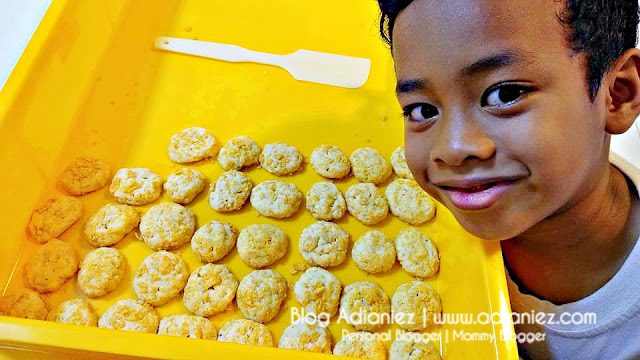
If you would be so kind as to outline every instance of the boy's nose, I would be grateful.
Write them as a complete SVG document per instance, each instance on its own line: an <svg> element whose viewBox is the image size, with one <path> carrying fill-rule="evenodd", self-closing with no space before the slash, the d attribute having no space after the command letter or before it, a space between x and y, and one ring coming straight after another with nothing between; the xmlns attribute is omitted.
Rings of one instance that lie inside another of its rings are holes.
<svg viewBox="0 0 640 360"><path fill-rule="evenodd" d="M486 160L492 158L495 154L496 150L495 143L477 123L469 117L461 115L455 116L443 117L438 125L438 129L434 143L431 150L430 157L432 161L453 166L461 166L466 160L473 159Z"/></svg>

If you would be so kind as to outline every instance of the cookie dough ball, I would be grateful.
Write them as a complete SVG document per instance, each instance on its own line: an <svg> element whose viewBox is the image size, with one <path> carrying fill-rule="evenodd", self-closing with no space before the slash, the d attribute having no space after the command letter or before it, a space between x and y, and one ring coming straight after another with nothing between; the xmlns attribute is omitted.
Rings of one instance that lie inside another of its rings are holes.
<svg viewBox="0 0 640 360"><path fill-rule="evenodd" d="M16 292L12 292L0 297L0 316L7 316L39 320L45 320L48 312L46 303L38 293L32 290L24 288Z"/></svg>
<svg viewBox="0 0 640 360"><path fill-rule="evenodd" d="M351 168L351 164L347 155L342 152L337 146L324 144L320 146L313 151L310 159L310 163L314 170L321 176L331 179L339 179L349 175Z"/></svg>
<svg viewBox="0 0 640 360"><path fill-rule="evenodd" d="M71 245L65 242L54 239L37 248L25 266L26 279L29 286L40 293L47 293L56 291L70 278L78 271L78 260Z"/></svg>
<svg viewBox="0 0 640 360"><path fill-rule="evenodd" d="M98 324L99 328L104 328L137 332L156 333L159 323L159 315L153 307L140 301L129 299L125 299L117 302L106 310L99 319Z"/></svg>
<svg viewBox="0 0 640 360"><path fill-rule="evenodd" d="M392 298L392 314L404 314L404 321L398 321L398 324L402 329L410 331L421 331L434 324L436 317L440 315L442 308L441 300L437 292L428 284L422 281L412 281L401 285L397 288Z"/></svg>
<svg viewBox="0 0 640 360"><path fill-rule="evenodd" d="M116 173L113 178L109 188L110 194L120 203L128 205L146 205L156 200L161 196L163 179L159 176L146 168L121 168Z"/></svg>
<svg viewBox="0 0 640 360"><path fill-rule="evenodd" d="M78 325L91 326L97 326L98 317L88 302L79 298L63 301L59 306L48 314L47 319L49 321Z"/></svg>
<svg viewBox="0 0 640 360"><path fill-rule="evenodd" d="M250 320L242 319L235 319L227 322L220 329L218 336L218 341L229 342L250 345L272 347L274 346L273 338L267 326Z"/></svg>
<svg viewBox="0 0 640 360"><path fill-rule="evenodd" d="M302 351L331 354L331 337L329 331L324 327L317 325L311 325L304 322L297 323L287 327L280 338L278 347L284 349L290 349Z"/></svg>
<svg viewBox="0 0 640 360"><path fill-rule="evenodd" d="M105 162L96 158L86 157L78 157L69 163L65 168L60 176L60 183L65 190L71 195L78 196L99 190L107 184L110 178L111 167Z"/></svg>
<svg viewBox="0 0 640 360"><path fill-rule="evenodd" d="M134 274L133 283L133 288L138 299L154 306L159 306L168 302L179 294L185 287L189 274L187 266L183 259L179 255L164 251L160 251L152 254L145 258Z"/></svg>
<svg viewBox="0 0 640 360"><path fill-rule="evenodd" d="M385 272L392 268L396 259L396 252L394 242L382 232L373 230L362 235L354 244L352 252L352 256L355 263L358 268L370 274L375 274Z"/></svg>
<svg viewBox="0 0 640 360"><path fill-rule="evenodd" d="M117 204L106 204L94 213L86 224L84 231L85 236L88 242L95 247L110 246L120 241L140 223L140 216L136 209L127 205Z"/></svg>
<svg viewBox="0 0 640 360"><path fill-rule="evenodd" d="M332 267L342 264L346 258L349 244L350 235L338 225L332 222L318 221L304 229L300 237L299 244L299 249L303 258L313 266L328 267Z"/></svg>
<svg viewBox="0 0 640 360"><path fill-rule="evenodd" d="M201 339L215 340L217 337L217 332L216 328L211 321L204 317L185 315L172 315L161 319L158 330L158 334Z"/></svg>
<svg viewBox="0 0 640 360"><path fill-rule="evenodd" d="M217 143L215 138L211 132L206 129L199 127L193 127L182 130L171 137L168 152L170 159L177 163L189 163L198 161L210 157L215 156L217 152Z"/></svg>
<svg viewBox="0 0 640 360"><path fill-rule="evenodd" d="M362 183L350 186L345 195L347 206L349 213L362 223L366 225L373 225L378 223L385 219L388 213L388 204L382 192L373 183Z"/></svg>
<svg viewBox="0 0 640 360"><path fill-rule="evenodd" d="M189 242L195 230L196 222L194 213L189 209L175 203L165 202L151 207L142 217L139 228L141 236L147 245L154 250L173 250L178 248Z"/></svg>
<svg viewBox="0 0 640 360"><path fill-rule="evenodd" d="M306 195L306 206L311 215L318 220L323 220L327 221L340 219L346 213L346 203L342 194L335 184L328 182L318 182L312 186Z"/></svg>
<svg viewBox="0 0 640 360"><path fill-rule="evenodd" d="M378 339L373 336L375 335L365 332L355 332L343 337L336 345L333 351L334 356L335 355L373 360L386 360L386 350L382 342Z"/></svg>
<svg viewBox="0 0 640 360"><path fill-rule="evenodd" d="M303 157L296 147L283 143L272 143L264 146L263 150L259 157L260 164L268 172L275 175L289 175L299 170L303 162Z"/></svg>
<svg viewBox="0 0 640 360"><path fill-rule="evenodd" d="M318 315L325 313L332 317L337 312L342 288L340 281L332 274L328 271L318 267L314 267L307 270L294 285L294 295L296 299L303 307L306 313Z"/></svg>
<svg viewBox="0 0 640 360"><path fill-rule="evenodd" d="M266 323L272 320L278 313L287 296L288 288L288 284L283 276L277 272L272 270L254 270L241 280L237 290L237 295L236 299L238 307L245 318L261 323Z"/></svg>
<svg viewBox="0 0 640 360"><path fill-rule="evenodd" d="M401 220L412 225L420 225L433 218L436 210L436 206L434 202L422 189L414 180L404 179L397 179L386 187L385 195L392 213Z"/></svg>
<svg viewBox="0 0 640 360"><path fill-rule="evenodd" d="M239 136L229 140L220 150L218 157L218 161L224 170L239 170L245 167L251 166L259 162L261 150L257 143L252 138L245 136Z"/></svg>
<svg viewBox="0 0 640 360"><path fill-rule="evenodd" d="M414 179L414 178L410 170L406 161L404 147L400 146L395 149L391 155L390 160L392 166L395 173L401 178L410 179Z"/></svg>
<svg viewBox="0 0 640 360"><path fill-rule="evenodd" d="M382 183L391 175L392 169L388 161L375 149L366 147L355 150L351 155L350 159L353 173L358 182L378 184Z"/></svg>
<svg viewBox="0 0 640 360"><path fill-rule="evenodd" d="M436 273L439 268L439 254L436 245L431 241L427 235L416 229L408 228L400 232L395 241L395 245L398 259L404 270L414 276L421 278L426 278Z"/></svg>
<svg viewBox="0 0 640 360"><path fill-rule="evenodd" d="M34 211L31 217L28 227L31 234L36 241L40 243L45 243L50 240L58 237L81 217L83 208L82 202L74 197L66 196L60 196L62 197L49 199L41 206Z"/></svg>
<svg viewBox="0 0 640 360"><path fill-rule="evenodd" d="M198 316L207 317L223 312L232 301L236 293L238 286L238 281L225 265L207 264L196 269L190 276L184 289L183 301L185 306L189 311Z"/></svg>
<svg viewBox="0 0 640 360"><path fill-rule="evenodd" d="M235 245L238 235L238 230L231 224L214 220L198 229L193 236L191 240L192 251L201 262L215 262L221 259L231 251Z"/></svg>
<svg viewBox="0 0 640 360"><path fill-rule="evenodd" d="M244 204L250 195L253 184L249 177L241 172L235 170L231 170L224 173L219 177L212 189L209 200L210 205L215 211L224 213L240 209Z"/></svg>
<svg viewBox="0 0 640 360"><path fill-rule="evenodd" d="M164 190L171 200L180 204L186 204L191 203L196 196L205 188L205 176L200 172L196 170L187 168L183 168L167 176L167 180L164 184Z"/></svg>
<svg viewBox="0 0 640 360"><path fill-rule="evenodd" d="M389 360L440 360L441 358L436 349L429 343L395 339L391 345L390 348Z"/></svg>
<svg viewBox="0 0 640 360"><path fill-rule="evenodd" d="M85 256L80 265L80 269L78 273L78 284L81 291L88 296L94 298L103 296L115 289L124 277L126 269L126 261L123 255L117 249L108 247L101 247L90 252Z"/></svg>
<svg viewBox="0 0 640 360"><path fill-rule="evenodd" d="M250 200L251 204L261 215L274 218L283 218L290 217L298 211L303 199L303 195L294 184L276 180L268 180L257 185L251 192Z"/></svg>
<svg viewBox="0 0 640 360"><path fill-rule="evenodd" d="M279 260L286 254L288 247L289 239L285 232L275 226L267 224L253 224L243 229L238 236L237 245L238 254L243 261L248 265L254 268L262 268L273 264Z"/></svg>
<svg viewBox="0 0 640 360"><path fill-rule="evenodd" d="M361 281L346 286L341 300L340 311L347 315L346 321L358 331L366 331L373 332L385 325L384 321L385 315L388 316L390 309L390 304L388 296L386 295L380 285L366 281Z"/></svg>

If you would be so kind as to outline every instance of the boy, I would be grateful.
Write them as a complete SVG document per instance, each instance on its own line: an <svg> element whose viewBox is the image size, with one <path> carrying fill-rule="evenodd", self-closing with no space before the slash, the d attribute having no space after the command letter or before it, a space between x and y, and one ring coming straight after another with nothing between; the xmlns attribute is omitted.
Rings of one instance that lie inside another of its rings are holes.
<svg viewBox="0 0 640 360"><path fill-rule="evenodd" d="M640 170L609 152L610 136L628 130L640 112L640 50L635 49L638 6L637 0L378 0L382 11L381 30L392 49L398 81L397 95L405 116L405 147L407 161L419 185L448 207L466 230L486 240L501 241L513 308L517 312L543 312L555 315L556 322L565 311L571 314L596 313L596 322L577 316L564 318L562 324L517 324L517 332L544 332L546 341L519 344L524 358L619 359L640 358L640 216Z"/></svg>

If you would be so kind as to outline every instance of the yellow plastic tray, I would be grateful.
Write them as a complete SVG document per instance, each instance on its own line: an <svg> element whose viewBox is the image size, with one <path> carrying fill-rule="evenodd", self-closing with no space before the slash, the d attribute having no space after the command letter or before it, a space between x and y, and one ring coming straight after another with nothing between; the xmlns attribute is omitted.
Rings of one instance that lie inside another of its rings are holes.
<svg viewBox="0 0 640 360"><path fill-rule="evenodd" d="M325 142L339 145L347 154L361 146L372 146L387 156L402 142L402 120L393 92L395 78L390 55L377 36L377 3L372 0L301 1L293 0L78 1L54 0L0 96L0 203L4 209L0 221L3 234L0 244L0 294L24 287L22 265L36 246L25 231L32 209L47 198L61 193L55 182L63 165L79 154L105 158L114 169L133 166L148 167L164 177L178 168L165 154L170 136L182 128L195 125L209 128L222 142L235 135L249 135L262 144L282 140L298 147L307 158L315 147ZM226 357L320 359L320 355L199 340L80 327L37 321L0 317L0 356L46 358L54 356L108 357L113 355L164 358ZM444 206L438 205L436 220L421 228L435 240L443 257L439 274L428 280L439 291L446 313L499 312L508 316L510 310L499 244L477 240L464 232ZM250 49L285 54L301 48L371 58L372 70L369 81L360 89L344 89L295 81L281 69L254 64L234 64L152 50L153 41L159 34L243 45ZM279 221L259 216L248 206L232 215L218 215L208 206L206 190L189 206L197 215L199 226L217 218L230 222L240 229L252 223L273 223L285 230L292 240L287 256L273 267L293 283L300 275L291 275L292 264L303 263L296 244L302 229L315 221L304 209L292 218ZM453 337L453 331L513 335L512 325L508 321L502 324L444 325L433 330L445 339L436 344L447 359L518 358L514 341L465 341ZM115 291L91 302L99 314L118 299L135 298L130 285L133 271L151 251L132 233L115 246L128 258L127 276ZM363 279L379 282L390 298L399 285L412 279L397 265L387 274L372 277L359 271L349 257L347 264L331 270L344 285ZM92 249L81 235L85 221L97 208L112 200L106 189L83 197L84 217L60 237L75 246L80 257ZM291 293L284 309L269 327L276 341L289 323L291 308L299 306ZM72 279L58 292L45 296L51 308L66 299L82 295ZM294 182L304 192L320 178L308 165L302 172L284 180ZM251 271L234 252L222 260L239 279ZM406 225L391 215L375 227L393 237ZM207 161L192 165L213 181L223 172L218 163ZM356 239L368 229L348 215L338 222ZM157 309L161 315L187 312L179 299ZM226 320L241 316L236 307L212 319L218 329ZM200 265L187 245L178 251L192 270ZM255 183L275 177L256 167L247 172ZM333 322L329 328L336 343L348 325ZM356 181L352 178L336 183L343 192ZM382 331L397 329L387 326Z"/></svg>

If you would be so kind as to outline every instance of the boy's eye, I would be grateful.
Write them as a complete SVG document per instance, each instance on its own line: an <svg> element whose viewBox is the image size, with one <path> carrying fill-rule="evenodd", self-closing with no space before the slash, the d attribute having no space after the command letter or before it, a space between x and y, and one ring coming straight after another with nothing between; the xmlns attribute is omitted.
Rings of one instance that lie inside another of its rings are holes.
<svg viewBox="0 0 640 360"><path fill-rule="evenodd" d="M416 104L405 107L403 111L404 117L409 121L418 123L427 121L437 116L439 113L438 109L433 105L422 103L424 104Z"/></svg>
<svg viewBox="0 0 640 360"><path fill-rule="evenodd" d="M524 86L513 84L505 84L488 90L483 97L481 106L500 107L506 107L516 102L525 94L531 91L531 89Z"/></svg>

